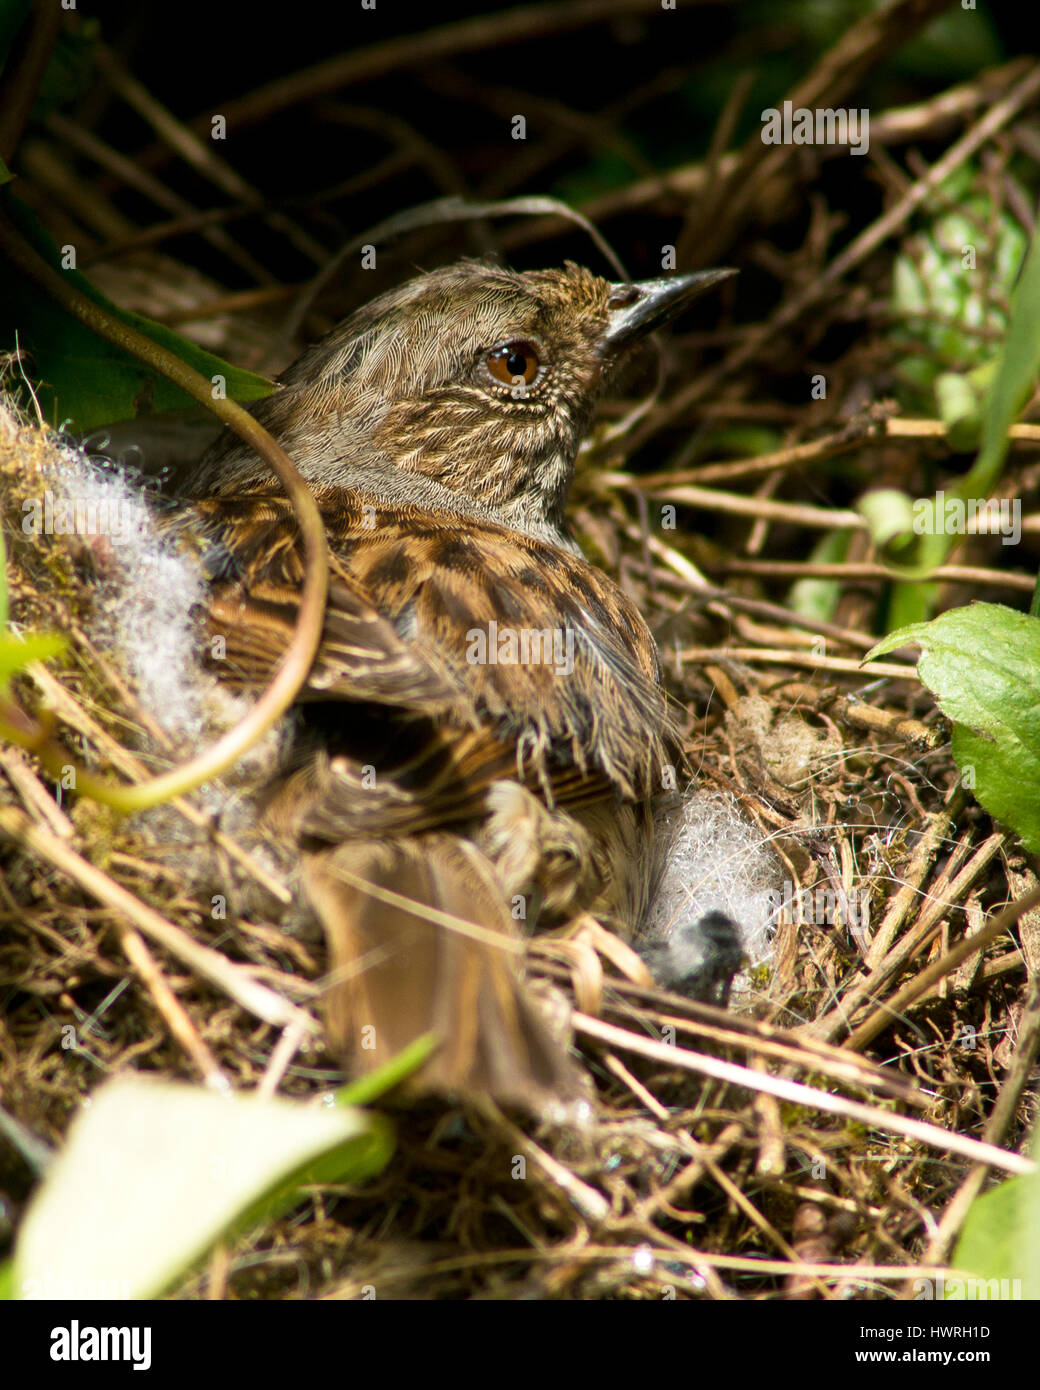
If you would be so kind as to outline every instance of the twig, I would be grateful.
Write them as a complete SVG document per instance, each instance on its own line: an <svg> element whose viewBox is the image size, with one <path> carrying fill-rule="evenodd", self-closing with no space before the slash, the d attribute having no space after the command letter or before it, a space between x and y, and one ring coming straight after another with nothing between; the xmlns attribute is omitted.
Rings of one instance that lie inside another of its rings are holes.
<svg viewBox="0 0 1040 1390"><path fill-rule="evenodd" d="M241 270L270 287L274 285L275 278L228 233L223 226L200 223L200 211L171 188L167 182L156 178L138 167L133 160L115 150L91 131L55 111L47 117L47 127L57 139L86 155L102 169L116 173L127 186L140 192L158 207L197 228L206 241L224 254ZM255 211L255 197L248 206ZM129 239L125 232L122 239Z"/></svg>
<svg viewBox="0 0 1040 1390"><path fill-rule="evenodd" d="M951 972L968 957L983 950L989 943L1011 927L1023 913L1040 903L1040 885L1010 904L993 918L983 929L953 947L936 961L926 967L888 1002L883 1004L851 1034L848 1045L854 1048L866 1047L877 1034L897 1018L935 982Z"/></svg>
<svg viewBox="0 0 1040 1390"><path fill-rule="evenodd" d="M23 813L12 807L0 807L0 835L34 852L104 905L125 916L147 936L230 996L239 1006L278 1028L293 1024L308 1034L319 1034L319 1026L311 1017L253 979L248 970L232 962L218 952L200 944L74 851L61 840L42 827L33 824Z"/></svg>
<svg viewBox="0 0 1040 1390"><path fill-rule="evenodd" d="M859 235L818 276L814 276L783 302L777 311L724 360L674 396L647 427L636 431L628 445L634 450L662 426L682 416L694 402L716 395L723 380L748 364L761 349L796 323L801 316L825 297L830 296L841 279L873 253L936 189L1014 116L1040 94L1040 64L1035 64L1010 92L991 106L975 125L934 164L925 175L915 181L908 193Z"/></svg>
<svg viewBox="0 0 1040 1390"><path fill-rule="evenodd" d="M942 844L947 840L966 804L966 794L958 783L949 795L946 805L933 814L918 841L900 887L888 903L884 918L875 935L865 965L869 972L886 955L922 890L922 885ZM853 988L832 1010L805 1027L807 1036L831 1039L841 1035L853 1010L871 995L869 978Z"/></svg>
<svg viewBox="0 0 1040 1390"><path fill-rule="evenodd" d="M1040 976L1031 979L1027 1001L1020 1020L1019 1042L995 1103L982 1132L985 1142L999 1143L1014 1117L1021 1097L1031 1079L1040 1043ZM945 1258L987 1176L986 1165L978 1165L973 1168L948 1204L937 1229L929 1241L925 1256L927 1261L936 1263ZM913 1296L912 1287L903 1291L903 1298Z"/></svg>
<svg viewBox="0 0 1040 1390"><path fill-rule="evenodd" d="M867 521L861 514L850 509L823 508L778 501L686 485L662 491L654 490L647 493L650 498L666 502L677 503L709 511L762 518L807 528L824 530L841 529L861 530L867 528Z"/></svg>
<svg viewBox="0 0 1040 1390"><path fill-rule="evenodd" d="M488 1116L492 1123L504 1133L515 1147L517 1153L525 1155L534 1161L557 1187L587 1219L597 1224L601 1223L610 1211L610 1203L600 1192L580 1180L573 1172L538 1145L515 1124L505 1116L489 1098L483 1098L480 1107Z"/></svg>
<svg viewBox="0 0 1040 1390"><path fill-rule="evenodd" d="M293 245L316 265L323 264L328 254L324 247L282 212L274 210L264 211L264 199L235 169L217 154L212 140L204 140L193 130L174 117L143 84L126 71L119 59L103 43L95 47L94 61L112 86L134 111L159 134L160 138L198 173L230 196L255 206L268 224L284 234ZM269 283L276 278L265 271L262 278ZM212 113L206 119L206 127L211 129Z"/></svg>
<svg viewBox="0 0 1040 1390"><path fill-rule="evenodd" d="M932 941L941 923L988 868L1006 841L1006 836L999 831L989 837L964 866L960 867L960 859L967 854L968 846L966 839L956 847L942 879L925 894L923 907L916 923L873 967L855 994L863 1000L877 1001L883 985L902 969ZM852 992L842 1003L848 1017L855 1016Z"/></svg>
<svg viewBox="0 0 1040 1390"><path fill-rule="evenodd" d="M868 11L854 24L850 26L788 95L793 109L836 104L852 91L870 69L885 60L947 6L950 0L889 0L881 8ZM730 245L761 193L761 188L794 162L799 152L793 145L766 145L759 129L748 140L724 185L715 197L716 218L706 226L706 234L698 251L709 265L721 248Z"/></svg>
<svg viewBox="0 0 1040 1390"><path fill-rule="evenodd" d="M447 57L488 48L498 49L511 44L607 22L615 16L660 10L660 0L552 0L548 3L491 13L350 50L325 61L256 88L239 98L218 105L229 125L239 131L299 103L390 73L401 73L420 65L433 66ZM212 113L203 112L190 124L198 132L207 127Z"/></svg>
<svg viewBox="0 0 1040 1390"><path fill-rule="evenodd" d="M64 839L70 839L75 832L72 823L39 780L25 756L16 747L0 748L0 765L28 809L44 820L53 833Z"/></svg>
<svg viewBox="0 0 1040 1390"><path fill-rule="evenodd" d="M17 39L14 53L8 54L5 66L5 93L0 113L0 158L10 165L16 153L58 35L62 18L62 7L58 4L39 4L34 7ZM12 10L8 16L13 17L16 11Z"/></svg>
<svg viewBox="0 0 1040 1390"><path fill-rule="evenodd" d="M718 1059L695 1053L646 1038L577 1012L571 1019L576 1032L611 1046L639 1054L666 1065L704 1075L754 1091L761 1091L809 1108L833 1114L910 1138L941 1151L951 1152L1014 1174L1036 1172L1037 1165L1021 1156L921 1121L825 1092L782 1077L770 1076ZM1035 899L1040 901L1040 888Z"/></svg>
<svg viewBox="0 0 1040 1390"><path fill-rule="evenodd" d="M39 663L33 663L26 671L40 690L49 706L62 720L79 733L91 739L112 763L131 778L144 779L147 774L147 766L99 725L48 668ZM183 797L172 797L170 803L191 824L205 833L260 884L279 901L286 905L292 902L292 892L268 871L264 865L228 835L213 826L211 816ZM166 735L159 729L159 736L166 742Z"/></svg>
<svg viewBox="0 0 1040 1390"><path fill-rule="evenodd" d="M883 565L874 563L824 563L733 559L721 561L718 567L725 574L742 574L793 580L811 578L853 581L858 579L890 582L898 580L903 576ZM988 585L1008 588L1031 593L1035 587L1035 577L1013 574L979 567L944 565L930 572L929 579L936 582L963 584L976 587Z"/></svg>
<svg viewBox="0 0 1040 1390"><path fill-rule="evenodd" d="M864 681L880 678L887 678L914 681L919 680L915 667L883 662L864 663L854 658L834 657L789 649L773 649L754 647L725 647L719 648L683 648L680 653L683 660L694 664L723 659L746 662L786 665L824 671L840 672L862 677Z"/></svg>
<svg viewBox="0 0 1040 1390"><path fill-rule="evenodd" d="M208 1086L223 1094L229 1094L232 1089L230 1080L220 1067L196 1029L184 1007L173 992L138 932L116 915L114 924L121 946L129 962L149 992L158 1010L173 1036L191 1058Z"/></svg>
<svg viewBox="0 0 1040 1390"><path fill-rule="evenodd" d="M290 1023L283 1030L271 1054L265 1071L257 1090L257 1095L262 1098L270 1098L274 1096L280 1083L294 1056L308 1036L308 1032L296 1023Z"/></svg>

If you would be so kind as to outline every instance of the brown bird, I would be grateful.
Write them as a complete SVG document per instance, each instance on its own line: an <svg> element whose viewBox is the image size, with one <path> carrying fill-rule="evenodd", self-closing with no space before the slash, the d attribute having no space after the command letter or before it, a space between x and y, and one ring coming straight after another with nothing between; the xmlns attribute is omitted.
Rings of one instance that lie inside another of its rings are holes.
<svg viewBox="0 0 1040 1390"><path fill-rule="evenodd" d="M359 1070L374 1067L422 1034L433 1032L439 1045L420 1076L422 1086L450 1092L482 1091L535 1108L574 1092L575 1071L521 979L516 942L533 930L564 926L587 913L625 939L637 932L655 886L654 801L683 765L679 741L662 691L657 649L637 606L577 549L563 514L579 447L596 401L630 347L732 271L713 271L635 284L612 284L575 265L523 274L468 261L425 274L367 304L301 357L255 413L308 478L325 519L333 575L321 647L301 696L292 758L264 799L266 825L301 850L305 890L326 931L334 974L328 1009L331 1037ZM255 689L270 679L292 630L303 574L299 536L289 505L256 456L230 435L206 454L191 488L211 581L209 627L227 643L217 674L234 688Z"/></svg>

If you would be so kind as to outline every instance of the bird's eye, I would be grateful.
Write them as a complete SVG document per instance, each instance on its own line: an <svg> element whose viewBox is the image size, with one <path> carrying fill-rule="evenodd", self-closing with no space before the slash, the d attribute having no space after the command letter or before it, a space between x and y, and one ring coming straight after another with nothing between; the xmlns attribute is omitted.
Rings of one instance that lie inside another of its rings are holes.
<svg viewBox="0 0 1040 1390"><path fill-rule="evenodd" d="M534 344L525 340L515 340L501 345L488 354L486 361L487 369L495 380L505 385L517 388L529 386L536 378L540 365L540 358Z"/></svg>

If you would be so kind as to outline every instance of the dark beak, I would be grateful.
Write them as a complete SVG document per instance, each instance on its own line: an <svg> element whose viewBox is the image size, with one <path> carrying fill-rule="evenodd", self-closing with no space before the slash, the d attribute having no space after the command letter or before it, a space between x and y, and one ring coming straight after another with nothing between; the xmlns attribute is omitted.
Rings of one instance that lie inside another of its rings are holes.
<svg viewBox="0 0 1040 1390"><path fill-rule="evenodd" d="M609 320L602 342L603 351L612 355L624 349L674 319L696 298L709 289L738 273L735 269L723 268L633 283L614 284L608 304Z"/></svg>

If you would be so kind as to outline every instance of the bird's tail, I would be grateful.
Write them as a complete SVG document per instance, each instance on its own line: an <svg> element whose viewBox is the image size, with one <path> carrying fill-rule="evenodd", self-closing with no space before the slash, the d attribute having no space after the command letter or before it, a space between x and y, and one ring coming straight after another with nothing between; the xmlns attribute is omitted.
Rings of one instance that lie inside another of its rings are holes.
<svg viewBox="0 0 1040 1390"><path fill-rule="evenodd" d="M520 979L515 952L516 927L489 866L474 847L448 834L391 842L350 841L308 857L304 870L307 893L325 928L334 980L328 1003L328 1026L332 1044L346 1053L356 1071L370 1071L425 1034L433 1034L438 1046L415 1080L420 1089L460 1094L482 1093L541 1112L553 1101L568 1101L579 1095L578 1072Z"/></svg>

